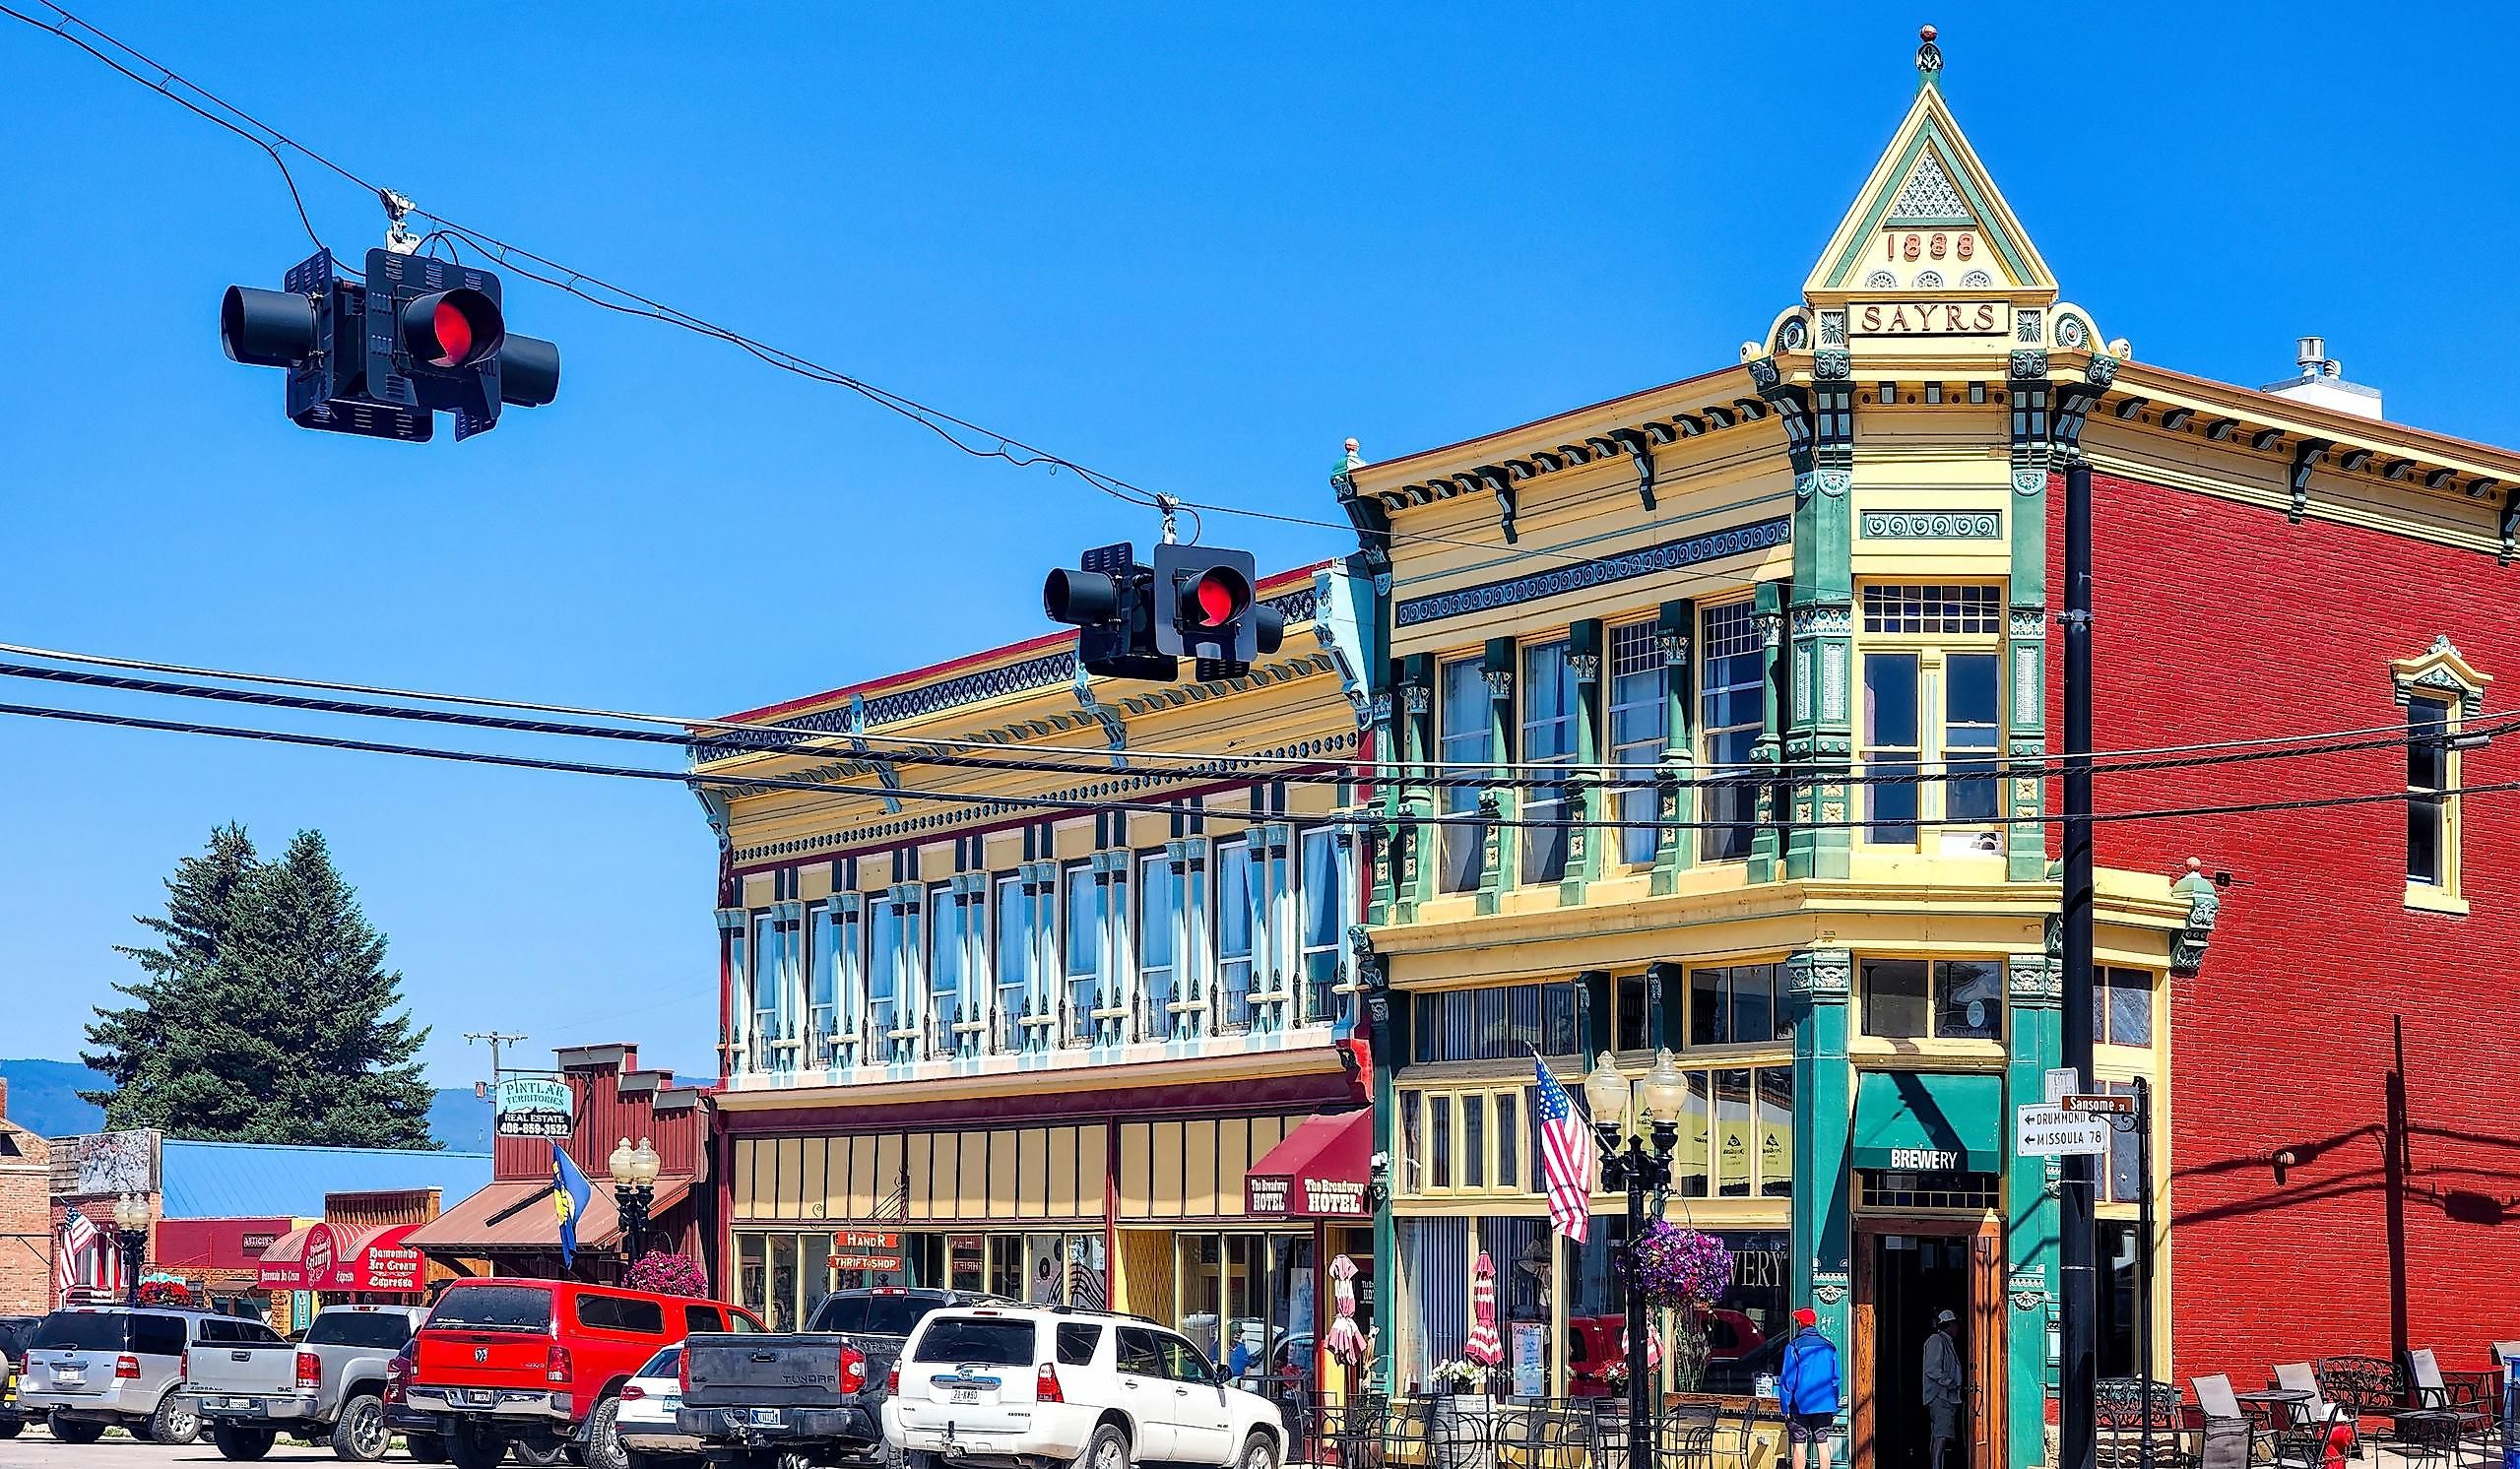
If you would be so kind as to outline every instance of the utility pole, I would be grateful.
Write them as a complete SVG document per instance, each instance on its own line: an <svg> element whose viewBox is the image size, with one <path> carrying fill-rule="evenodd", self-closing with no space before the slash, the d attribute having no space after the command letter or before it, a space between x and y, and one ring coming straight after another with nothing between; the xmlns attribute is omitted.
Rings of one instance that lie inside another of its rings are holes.
<svg viewBox="0 0 2520 1469"><path fill-rule="evenodd" d="M528 1038L525 1034L492 1031L482 1033L465 1033L463 1038L469 1043L487 1042L490 1053L490 1088L495 1093L502 1071L500 1060L500 1052L502 1045L519 1043Z"/></svg>
<svg viewBox="0 0 2520 1469"><path fill-rule="evenodd" d="M2064 570L2065 574L2062 872L2062 1032L2064 1064L2074 1069L2078 1088L2093 1085L2095 900L2092 766L2093 734L2093 625L2092 504L2090 466L2077 447L2065 467ZM2097 1391L2096 1162L2088 1153L2064 1156L2060 1207L2060 1469L2095 1469L2097 1458ZM2137 1372L2148 1380L2151 1364L2142 1363Z"/></svg>

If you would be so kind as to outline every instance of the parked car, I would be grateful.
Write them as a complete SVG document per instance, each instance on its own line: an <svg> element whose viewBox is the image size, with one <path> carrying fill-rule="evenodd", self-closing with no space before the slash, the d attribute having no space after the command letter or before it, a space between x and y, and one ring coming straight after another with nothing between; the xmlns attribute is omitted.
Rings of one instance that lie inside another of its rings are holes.
<svg viewBox="0 0 2520 1469"><path fill-rule="evenodd" d="M838 1291L817 1305L804 1332L754 1335L695 1335L685 1342L680 1369L681 1401L677 1425L715 1455L767 1464L774 1456L802 1454L815 1463L880 1460L885 1448L880 1409L886 1375L913 1330L934 1311L979 1304L1012 1305L1002 1298L940 1289L886 1287Z"/></svg>
<svg viewBox="0 0 2520 1469"><path fill-rule="evenodd" d="M30 1341L20 1393L21 1412L44 1415L54 1437L73 1443L95 1442L108 1427L119 1426L161 1444L188 1444L198 1439L202 1420L182 1381L183 1354L198 1346L229 1347L281 1341L263 1322L187 1309L78 1306L55 1310L40 1320Z"/></svg>
<svg viewBox="0 0 2520 1469"><path fill-rule="evenodd" d="M529 1463L549 1463L571 1448L602 1469L622 1469L614 1427L620 1390L658 1351L691 1333L759 1328L757 1317L722 1303L567 1281L490 1277L456 1281L447 1287L419 1330L388 1386L388 1424L404 1433L414 1457L427 1463L442 1455L462 1469L491 1469L513 1448Z"/></svg>
<svg viewBox="0 0 2520 1469"><path fill-rule="evenodd" d="M678 1378L683 1347L679 1344L660 1350L620 1390L614 1424L621 1459L628 1469L660 1469L696 1462L704 1447L700 1439L679 1430L676 1419L682 1399Z"/></svg>
<svg viewBox="0 0 2520 1469"><path fill-rule="evenodd" d="M1142 1461L1227 1469L1275 1469L1287 1452L1287 1434L1278 1408L1261 1396L1224 1383L1215 1366L1189 1340L1140 1317L1058 1308L1007 1307L942 1309L927 1317L907 1346L882 1411L887 1439L905 1449L910 1469L931 1469L967 1462L1118 1469Z"/></svg>
<svg viewBox="0 0 2520 1469"><path fill-rule="evenodd" d="M383 1406L388 1362L402 1350L427 1312L421 1308L347 1304L323 1309L298 1340L193 1348L185 1361L184 1379L221 1454L231 1461L264 1458L281 1433L314 1443L327 1440L340 1459L369 1461L382 1457L392 1437Z"/></svg>
<svg viewBox="0 0 2520 1469"><path fill-rule="evenodd" d="M20 1370L24 1362L28 1342L40 1316L0 1316L0 1440L20 1436L28 1417L19 1406Z"/></svg>

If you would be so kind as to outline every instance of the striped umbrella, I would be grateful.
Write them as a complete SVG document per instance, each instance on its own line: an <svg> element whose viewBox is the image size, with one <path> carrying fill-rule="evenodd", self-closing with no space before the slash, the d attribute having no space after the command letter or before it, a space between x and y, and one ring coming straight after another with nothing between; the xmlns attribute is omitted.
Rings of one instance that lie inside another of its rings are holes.
<svg viewBox="0 0 2520 1469"><path fill-rule="evenodd" d="M1352 1367L1362 1361L1367 1354L1367 1342L1356 1322L1354 1314L1357 1304L1353 1282L1360 1270L1349 1256L1342 1254L1335 1257L1328 1269L1333 1285L1334 1316L1325 1345L1333 1358Z"/></svg>
<svg viewBox="0 0 2520 1469"><path fill-rule="evenodd" d="M1500 1366L1505 1358L1497 1326L1497 1309L1496 1270L1491 1256L1483 1249L1477 1257L1473 1269L1472 1303L1476 1322L1462 1346L1462 1356L1469 1361L1491 1369Z"/></svg>

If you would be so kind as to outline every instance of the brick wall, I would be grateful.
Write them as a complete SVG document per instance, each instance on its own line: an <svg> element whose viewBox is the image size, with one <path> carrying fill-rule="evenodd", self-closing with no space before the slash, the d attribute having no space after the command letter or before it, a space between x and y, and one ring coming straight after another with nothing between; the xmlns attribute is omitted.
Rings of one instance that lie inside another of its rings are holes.
<svg viewBox="0 0 2520 1469"><path fill-rule="evenodd" d="M2189 855L2233 875L2200 978L2173 983L2171 1109L2173 1336L2177 1374L2226 1372L2245 1387L2262 1383L2270 1363L2431 1345L2448 1365L2484 1365L2489 1340L2520 1335L2520 795L2469 797L2464 810L2465 918L2405 906L2405 807L2393 802L2285 814L2101 824L2101 863L2172 874ZM2096 477L2096 746L2102 750L2396 724L2389 661L2419 656L2445 633L2479 671L2501 678L2486 695L2486 715L2510 712L2520 695L2520 572L2478 554L2102 476ZM2098 779L2099 811L2403 790L2404 751L2392 748ZM2393 1188L2384 1165L2395 1037L2402 1034L2411 1173ZM2466 759L2466 784L2520 779L2520 734ZM2061 490L2051 530L2051 588L2061 601ZM2279 1183L2270 1156L2288 1148L2302 1160ZM2051 640L2051 690L2060 686L2061 638Z"/></svg>
<svg viewBox="0 0 2520 1469"><path fill-rule="evenodd" d="M0 1078L0 1314L38 1313L49 1309L52 1271L51 1238L48 1232L49 1155L44 1139L7 1120L6 1078Z"/></svg>

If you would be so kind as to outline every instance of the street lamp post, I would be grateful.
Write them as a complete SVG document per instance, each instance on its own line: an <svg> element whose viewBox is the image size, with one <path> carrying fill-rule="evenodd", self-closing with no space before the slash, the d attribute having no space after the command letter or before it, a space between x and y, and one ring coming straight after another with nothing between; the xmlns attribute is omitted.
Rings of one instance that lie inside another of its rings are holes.
<svg viewBox="0 0 2520 1469"><path fill-rule="evenodd" d="M1583 1082L1601 1156L1603 1184L1625 1194L1627 1233L1620 1268L1627 1277L1624 1287L1629 1407L1628 1469L1653 1469L1653 1443L1648 1337L1645 1298L1631 1268L1632 1253L1645 1232L1648 1197L1657 1200L1667 1191L1671 1176L1669 1162L1678 1140L1677 1118L1687 1096L1686 1082L1668 1049L1660 1051L1639 1089L1640 1121L1650 1118L1650 1145L1644 1133L1628 1133L1624 1123L1629 1109L1630 1085L1605 1051Z"/></svg>
<svg viewBox="0 0 2520 1469"><path fill-rule="evenodd" d="M641 1137L634 1149L627 1137L620 1139L609 1160L616 1206L624 1231L624 1268L635 1264L643 1253L649 1213L654 1194L653 1184L660 1168L660 1158L647 1137Z"/></svg>
<svg viewBox="0 0 2520 1469"><path fill-rule="evenodd" d="M112 1211L117 1245L120 1251L126 1285L128 1305L138 1305L143 1271L145 1267L152 1210L146 1197L136 1193L124 1192L116 1198Z"/></svg>

